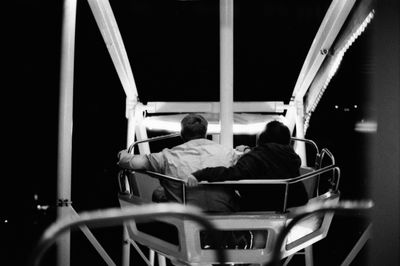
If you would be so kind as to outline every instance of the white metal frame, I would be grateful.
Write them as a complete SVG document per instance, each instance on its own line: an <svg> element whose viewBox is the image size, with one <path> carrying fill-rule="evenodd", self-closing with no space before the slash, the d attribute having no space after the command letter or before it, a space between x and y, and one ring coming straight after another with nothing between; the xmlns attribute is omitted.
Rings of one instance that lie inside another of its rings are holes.
<svg viewBox="0 0 400 266"><path fill-rule="evenodd" d="M305 132L304 121L305 123L304 110L304 98L311 84L322 65L326 57L331 50L331 47L350 12L356 0L333 0L324 18L308 53L297 80L293 91L291 100L289 105L291 106L286 113L286 117L290 124L289 127L292 131L296 126L296 137L300 138L304 138ZM300 156L305 158L305 149L304 145L298 145L296 151Z"/></svg>
<svg viewBox="0 0 400 266"><path fill-rule="evenodd" d="M74 66L75 38L76 12L77 0L68 0L64 2L64 13L62 29L61 65L60 82L59 118L58 152L57 195L59 200L68 204L62 205L57 209L57 215L59 219L67 218L70 214L67 207L71 200L71 178L72 156L72 140L73 88ZM70 266L70 234L66 233L58 240L57 251L57 266Z"/></svg>
<svg viewBox="0 0 400 266"><path fill-rule="evenodd" d="M76 0L64 0L62 35L62 42L60 88L58 172L58 198L61 203L58 212L58 218L64 218L71 215L71 177L73 86L75 31L76 19ZM128 120L128 131L127 144L134 143L135 137L139 140L147 138L146 131L142 123L144 107L138 100L138 95L132 71L118 26L108 0L88 0L89 4L107 47L126 95L126 116ZM286 115L291 124L291 131L296 126L297 137L303 138L304 134L304 96L308 89L338 33L354 4L355 0L333 0L311 47L296 84ZM233 0L220 0L220 73L221 77L220 90L221 97L220 102L221 143L229 146L233 146L232 135L233 113L237 105L233 103ZM70 234L65 234L58 242L58 265L70 266ZM129 265L129 240L123 250L123 265ZM144 145L138 147L141 153L150 153L149 147ZM305 158L304 149L300 150L300 156ZM265 111L265 106L261 104L259 112ZM125 232L124 239L128 240ZM212 109L216 104L211 104Z"/></svg>

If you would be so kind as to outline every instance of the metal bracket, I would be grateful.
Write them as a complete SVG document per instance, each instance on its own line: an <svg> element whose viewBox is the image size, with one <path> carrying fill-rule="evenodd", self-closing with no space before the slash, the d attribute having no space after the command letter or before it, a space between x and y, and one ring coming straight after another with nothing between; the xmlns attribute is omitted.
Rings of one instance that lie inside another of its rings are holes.
<svg viewBox="0 0 400 266"><path fill-rule="evenodd" d="M57 202L56 206L59 207L68 207L72 205L72 201L71 201L68 199L58 199Z"/></svg>

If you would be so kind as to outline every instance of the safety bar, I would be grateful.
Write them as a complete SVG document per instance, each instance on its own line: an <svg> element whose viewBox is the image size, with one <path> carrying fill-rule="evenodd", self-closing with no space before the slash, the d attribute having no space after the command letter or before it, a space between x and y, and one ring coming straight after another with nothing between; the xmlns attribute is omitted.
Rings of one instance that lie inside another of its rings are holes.
<svg viewBox="0 0 400 266"><path fill-rule="evenodd" d="M183 180L175 177L162 174L155 172L149 171L145 171L148 175L154 178L159 179L161 178L162 179L169 181L177 182L181 184L182 190L182 203L185 204L186 204L186 182ZM170 193L172 193L171 191ZM179 198L178 196L177 198Z"/></svg>
<svg viewBox="0 0 400 266"><path fill-rule="evenodd" d="M38 266L43 255L59 236L71 229L75 229L83 225L101 227L121 224L123 222L128 220L145 221L160 217L187 217L197 222L207 230L216 231L216 228L204 215L200 209L194 206L185 206L181 204L173 203L162 203L143 206L135 206L131 208L114 208L97 211L83 212L76 217L63 219L57 221L48 227L42 235L31 255L29 262L31 265ZM220 263L224 263L226 258L224 250L220 249L221 250L216 250L218 259Z"/></svg>
<svg viewBox="0 0 400 266"><path fill-rule="evenodd" d="M330 165L323 168L292 178L286 179L258 179L254 180L246 179L241 180L229 181L211 182L211 183L203 181L199 183L205 185L216 184L286 184L288 185L304 181L313 177L316 175L319 175L329 171L336 170L339 174L340 170L339 167L338 167L334 165ZM337 184L335 184L335 191L338 189Z"/></svg>
<svg viewBox="0 0 400 266"><path fill-rule="evenodd" d="M304 174L297 177L286 179L271 179L259 180L261 179L253 180L249 180L245 179L243 180L229 181L213 182L209 182L203 181L198 184L203 185L243 185L260 184L258 185L278 184L285 185L285 193L283 211L286 211L289 185L304 181L320 175L327 172L332 171L337 174L334 176L334 180L330 180L331 185L331 189L336 192L340 181L340 168L334 165L330 165L323 168L319 169L315 171ZM168 181L178 182L182 184L182 201L185 205L186 201L186 190L185 181L174 177L149 171L137 171L139 172L143 172L154 178L160 179ZM319 185L319 180L316 184Z"/></svg>
<svg viewBox="0 0 400 266"><path fill-rule="evenodd" d="M316 151L317 156L319 153L319 149L317 145L314 141L307 139L297 138L293 137L292 136L291 141L297 141L304 142L311 145L312 146L313 146Z"/></svg>
<svg viewBox="0 0 400 266"><path fill-rule="evenodd" d="M321 152L317 157L315 164L316 169L318 169L322 167L323 161L326 154L330 159L333 166L335 163L335 159L333 155L328 149L324 148L323 148ZM317 184L317 194L319 195L320 180L318 177Z"/></svg>
<svg viewBox="0 0 400 266"><path fill-rule="evenodd" d="M228 181L207 183L199 182L204 185L215 184L220 184L227 185L232 184L236 185L255 184L263 185L272 184L278 184L285 185L285 192L283 208L282 212L286 212L287 204L289 185L305 181L314 177L330 171L333 171L334 180L330 180L331 188L335 193L338 189L338 187L340 180L340 168L334 165L330 165L312 172L301 175L297 177L286 179L278 179L256 180L248 180ZM319 196L319 187L320 181L318 176L317 185L317 191ZM336 176L335 174L336 171Z"/></svg>
<svg viewBox="0 0 400 266"><path fill-rule="evenodd" d="M323 148L320 155L320 161L319 163L321 167L322 163L322 162L326 154L331 160L331 164L335 164L335 159L333 155L328 149L324 148Z"/></svg>
<svg viewBox="0 0 400 266"><path fill-rule="evenodd" d="M141 143L148 142L152 142L166 139L170 138L179 137L181 136L180 133L173 133L171 134L170 134L159 136L154 137L143 140L140 140L133 143L129 146L128 151L130 154L135 146ZM316 154L319 155L319 149L317 145L314 141L307 139L303 139L291 137L291 141L299 141L307 143L313 146L316 151Z"/></svg>
<svg viewBox="0 0 400 266"><path fill-rule="evenodd" d="M334 212L340 214L348 214L352 215L359 211L370 210L374 205L371 200L366 200L362 201L343 201L335 203L329 202L317 202L308 204L302 207L297 208L293 210L294 218L283 229L278 235L273 249L271 261L266 265L271 266L276 266L280 265L281 256L280 258L282 246L285 240L292 228L302 220L309 216L313 214L319 213L323 213Z"/></svg>
<svg viewBox="0 0 400 266"><path fill-rule="evenodd" d="M140 140L133 143L129 146L128 151L130 154L133 150L134 146L136 146L138 144L146 142L152 142L160 140L162 140L170 138L179 137L180 135L180 133L173 133L171 134L165 135L153 137L154 138L149 138L144 140Z"/></svg>
<svg viewBox="0 0 400 266"><path fill-rule="evenodd" d="M249 180L227 181L220 182L206 183L200 182L200 184L226 184L224 185L233 184L258 184L262 185L267 184L278 184L285 185L285 191L284 202L282 211L285 212L287 207L287 204L289 185L305 181L314 177L318 175L317 186L317 193L319 196L319 190L320 178L319 176L324 173L331 171L333 171L334 180L330 180L331 188L336 192L338 189L340 178L340 168L334 165L330 165L312 172L301 175L297 177L286 179L279 179L257 180ZM336 176L335 174L336 171Z"/></svg>

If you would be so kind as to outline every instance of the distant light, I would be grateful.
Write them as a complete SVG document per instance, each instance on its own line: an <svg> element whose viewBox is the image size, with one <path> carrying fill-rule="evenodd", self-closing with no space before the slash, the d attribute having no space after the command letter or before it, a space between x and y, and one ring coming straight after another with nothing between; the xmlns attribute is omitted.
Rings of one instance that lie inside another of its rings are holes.
<svg viewBox="0 0 400 266"><path fill-rule="evenodd" d="M8 222L7 218L5 221L4 219L4 223L8 223Z"/></svg>
<svg viewBox="0 0 400 266"><path fill-rule="evenodd" d="M355 126L355 130L356 132L365 133L373 133L377 132L377 122L373 121L369 121L361 120L361 121L356 123Z"/></svg>
<svg viewBox="0 0 400 266"><path fill-rule="evenodd" d="M344 108L343 110L346 112L350 111L350 108Z"/></svg>
<svg viewBox="0 0 400 266"><path fill-rule="evenodd" d="M340 107L337 105L334 106L336 110L337 109Z"/></svg>
<svg viewBox="0 0 400 266"><path fill-rule="evenodd" d="M357 109L359 107L356 105L354 105L354 108Z"/></svg>
<svg viewBox="0 0 400 266"><path fill-rule="evenodd" d="M34 200L37 201L38 199L38 194L34 194Z"/></svg>
<svg viewBox="0 0 400 266"><path fill-rule="evenodd" d="M48 205L37 205L37 210L48 210L50 206Z"/></svg>

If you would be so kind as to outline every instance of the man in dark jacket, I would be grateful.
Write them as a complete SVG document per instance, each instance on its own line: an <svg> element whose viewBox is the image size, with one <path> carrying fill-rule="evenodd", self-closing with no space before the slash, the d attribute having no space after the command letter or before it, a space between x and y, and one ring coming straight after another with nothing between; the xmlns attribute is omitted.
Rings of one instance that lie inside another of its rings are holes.
<svg viewBox="0 0 400 266"><path fill-rule="evenodd" d="M251 179L289 179L300 175L299 171L301 163L301 160L290 145L291 134L287 126L280 122L275 120L268 123L266 127L257 140L257 146L252 149L243 155L234 166L228 167L217 167L207 168L194 172L193 175L198 181L204 181L213 182L230 180ZM278 210L283 208L284 186L275 185L266 190L266 186L254 185L246 185L246 188L240 188L240 192L242 199L242 211L271 210ZM307 194L305 189L303 183L299 182L289 186L287 207L299 206L305 204L308 200Z"/></svg>

